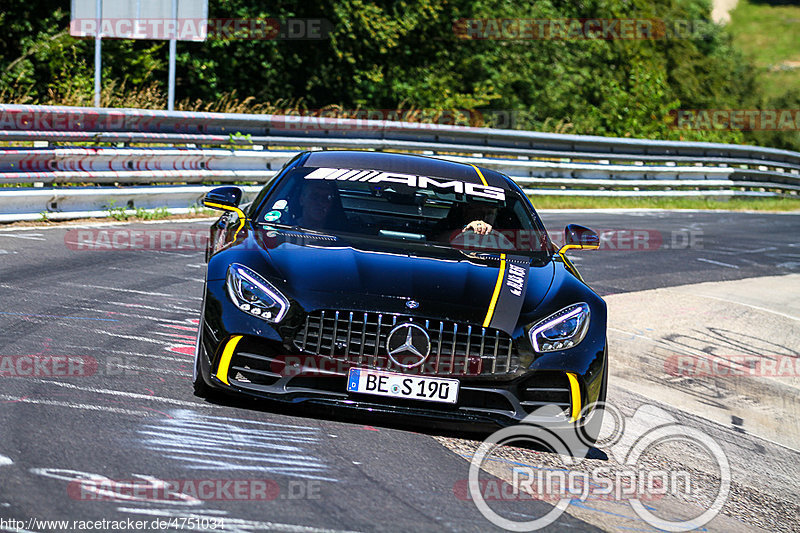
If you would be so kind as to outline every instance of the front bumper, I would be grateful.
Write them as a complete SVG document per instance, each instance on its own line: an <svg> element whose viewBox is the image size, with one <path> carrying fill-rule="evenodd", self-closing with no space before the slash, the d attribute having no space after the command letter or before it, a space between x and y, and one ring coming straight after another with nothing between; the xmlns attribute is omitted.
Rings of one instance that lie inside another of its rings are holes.
<svg viewBox="0 0 800 533"><path fill-rule="evenodd" d="M459 429L467 428L478 430L509 426L522 422L541 424L554 428L573 428L582 424L583 407L599 400L600 387L595 381L602 378L603 369L586 374L548 370L523 371L500 380L480 376L456 377L460 383L458 402L454 405L355 393L346 391L347 372L352 365L318 356L305 354L286 354L281 343L253 336L231 335L216 344L207 341L204 334L200 363L201 376L213 388L230 393L294 404L309 404L370 413L374 415L401 416L415 423L443 423ZM533 413L547 405L558 408L544 417ZM604 352L599 364L606 365Z"/></svg>
<svg viewBox="0 0 800 533"><path fill-rule="evenodd" d="M333 358L302 351L294 341L298 333L306 327L308 314L296 304L280 325L274 325L239 311L225 294L223 282L208 282L204 306L198 367L201 378L212 388L230 393L294 404L304 404L397 417L413 424L434 423L440 427L481 430L513 425L524 421L559 428L574 428L583 425L589 412L584 407L604 398L603 376L606 372L607 354L604 323L597 323L580 345L562 354L546 354L535 359L520 357L511 364L493 366L483 365L483 373L472 364L436 367L437 376L460 379L459 401L454 405L353 393L345 390L349 367L369 367L335 353ZM549 404L557 407L545 417L537 417L531 414ZM439 375L445 367L452 373L455 366L455 374ZM458 375L459 369L466 375Z"/></svg>

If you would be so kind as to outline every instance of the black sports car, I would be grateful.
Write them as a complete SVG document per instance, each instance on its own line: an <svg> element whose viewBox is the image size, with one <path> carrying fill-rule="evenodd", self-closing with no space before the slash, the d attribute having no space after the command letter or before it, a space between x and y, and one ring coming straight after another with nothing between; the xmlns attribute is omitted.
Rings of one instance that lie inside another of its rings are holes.
<svg viewBox="0 0 800 533"><path fill-rule="evenodd" d="M597 233L572 224L565 229L565 246L556 251L528 198L509 177L489 169L422 156L358 151L318 151L299 154L265 185L252 203L240 210L241 189L223 186L206 194L204 205L226 211L212 227L207 254L208 267L196 354L194 388L201 397L217 390L294 403L303 402L411 416L415 422L428 421L478 429L517 423L542 405L559 406L547 422L567 428L584 425L593 402L604 400L607 380L606 305L586 284L563 252L570 248L597 248Z"/></svg>

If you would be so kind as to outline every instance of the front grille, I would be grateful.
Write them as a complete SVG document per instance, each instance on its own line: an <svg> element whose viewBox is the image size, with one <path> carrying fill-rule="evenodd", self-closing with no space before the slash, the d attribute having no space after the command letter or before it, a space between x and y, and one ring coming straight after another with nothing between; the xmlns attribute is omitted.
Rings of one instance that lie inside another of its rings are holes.
<svg viewBox="0 0 800 533"><path fill-rule="evenodd" d="M310 313L294 339L295 346L303 352L371 368L402 370L388 358L386 340L393 327L399 324L410 322L424 328L430 339L430 354L423 365L411 370L419 373L449 375L482 375L514 373L519 365L510 335L495 329L435 319L427 319L402 315L378 313L324 310Z"/></svg>
<svg viewBox="0 0 800 533"><path fill-rule="evenodd" d="M568 378L563 372L539 372L524 382L521 387L519 396L521 405L526 412L530 413L544 406L554 405L561 409L566 417L571 416L572 405L571 398L571 390Z"/></svg>
<svg viewBox="0 0 800 533"><path fill-rule="evenodd" d="M237 350L231 362L229 374L229 379L233 380L239 384L248 384L253 383L259 385L270 385L276 382L281 378L281 374L275 371L284 366L284 362L264 355Z"/></svg>

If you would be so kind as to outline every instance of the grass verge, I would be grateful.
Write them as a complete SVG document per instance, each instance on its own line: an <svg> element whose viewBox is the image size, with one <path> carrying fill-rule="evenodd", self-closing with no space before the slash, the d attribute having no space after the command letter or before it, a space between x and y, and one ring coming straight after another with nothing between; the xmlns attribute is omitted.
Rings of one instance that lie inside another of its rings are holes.
<svg viewBox="0 0 800 533"><path fill-rule="evenodd" d="M766 97L775 97L785 93L788 87L800 87L800 6L796 2L788 3L757 2L750 0L739 0L737 7L731 13L729 28L734 38L734 44L744 52L745 56L754 62L762 71L761 78Z"/></svg>
<svg viewBox="0 0 800 533"><path fill-rule="evenodd" d="M800 198L734 198L726 199L679 197L644 197L630 198L543 196L531 196L531 200L536 209L608 209L631 208L684 209L710 210L757 211L773 212L800 211Z"/></svg>

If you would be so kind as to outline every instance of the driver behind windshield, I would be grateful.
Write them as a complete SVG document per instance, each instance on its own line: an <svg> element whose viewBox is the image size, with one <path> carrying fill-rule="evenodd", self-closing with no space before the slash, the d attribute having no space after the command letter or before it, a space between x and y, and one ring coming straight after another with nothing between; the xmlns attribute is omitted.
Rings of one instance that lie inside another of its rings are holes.
<svg viewBox="0 0 800 533"><path fill-rule="evenodd" d="M474 203L470 203L464 208L463 220L468 221L462 228L462 233L468 231L472 231L480 235L487 235L492 231L497 215L497 209L491 206Z"/></svg>
<svg viewBox="0 0 800 533"><path fill-rule="evenodd" d="M488 235L493 229L497 215L497 208L490 205L474 202L466 204L460 203L451 207L446 217L437 223L432 234L435 240L442 242L449 242L456 235L460 233L473 232L479 235Z"/></svg>
<svg viewBox="0 0 800 533"><path fill-rule="evenodd" d="M346 224L346 219L336 184L328 181L302 180L300 186L283 201L288 200L287 208L282 214L278 211L270 211L267 215L278 215L282 223L299 226L304 228L321 231L327 231L342 230Z"/></svg>
<svg viewBox="0 0 800 533"><path fill-rule="evenodd" d="M330 182L320 181L306 181L304 185L299 197L298 203L300 208L300 214L296 217L296 221L299 226L314 229L325 229L331 226L333 211L333 206L337 190L336 185Z"/></svg>

